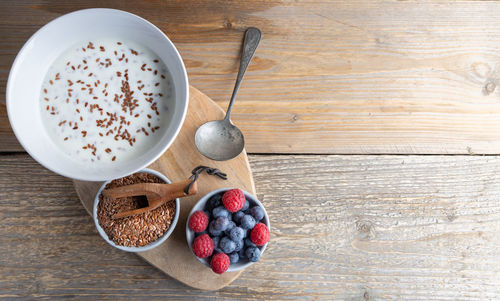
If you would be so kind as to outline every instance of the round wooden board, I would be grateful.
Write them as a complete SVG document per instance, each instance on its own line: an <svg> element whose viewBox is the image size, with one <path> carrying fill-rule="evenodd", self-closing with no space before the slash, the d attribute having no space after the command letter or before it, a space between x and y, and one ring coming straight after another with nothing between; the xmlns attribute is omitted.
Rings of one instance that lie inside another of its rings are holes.
<svg viewBox="0 0 500 301"><path fill-rule="evenodd" d="M224 118L224 111L207 96L193 87L190 87L190 100L187 115L181 131L173 144L162 156L149 167L163 173L172 181L186 180L190 175L190 171L199 164L217 168L228 174L228 180L224 181L216 177L203 174L199 178L199 191L197 195L181 199L180 214L177 225L171 237L164 243L155 249L137 254L152 265L174 278L192 287L205 290L218 290L228 285L240 275L241 271L217 275L198 261L190 251L185 238L185 228L187 216L193 206L203 195L217 188L230 187L239 187L256 195L253 179L245 150L237 157L229 161L221 162L211 160L201 155L197 150L194 143L194 135L197 128L207 121ZM74 186L79 197L87 211L92 215L93 202L96 194L102 182L87 182L73 180Z"/></svg>

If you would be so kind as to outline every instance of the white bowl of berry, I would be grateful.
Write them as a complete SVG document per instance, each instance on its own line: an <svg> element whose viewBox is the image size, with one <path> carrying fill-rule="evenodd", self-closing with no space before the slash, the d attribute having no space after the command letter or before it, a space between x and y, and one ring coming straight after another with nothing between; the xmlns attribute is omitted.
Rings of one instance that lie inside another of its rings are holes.
<svg viewBox="0 0 500 301"><path fill-rule="evenodd" d="M270 224L268 215L260 201L253 195L240 189L224 188L212 191L199 200L190 213L186 225L186 238L191 251L198 260L218 274L242 270L259 260L266 248L270 235Z"/></svg>

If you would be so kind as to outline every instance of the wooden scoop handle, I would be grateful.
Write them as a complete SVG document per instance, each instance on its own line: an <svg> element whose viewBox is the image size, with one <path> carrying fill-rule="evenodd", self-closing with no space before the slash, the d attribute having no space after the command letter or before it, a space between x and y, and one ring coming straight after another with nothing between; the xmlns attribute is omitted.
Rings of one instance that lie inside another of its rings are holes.
<svg viewBox="0 0 500 301"><path fill-rule="evenodd" d="M169 184L149 183L141 183L123 186L115 188L106 189L102 191L102 194L107 197L115 199L125 197L145 195L155 195L162 199L167 198L171 199L179 197L185 196L184 189L193 181L189 179L184 181ZM195 182L192 186L188 194L189 195L197 193L197 186Z"/></svg>
<svg viewBox="0 0 500 301"><path fill-rule="evenodd" d="M198 191L197 182L192 183L187 195L184 190L193 181L189 179L187 180L170 184L144 183L128 185L117 188L109 189L103 191L103 195L112 198L116 198L141 195L146 195L148 200L148 206L146 207L128 211L120 212L114 215L113 219L116 219L144 213L157 208L166 202L173 199L196 194Z"/></svg>
<svg viewBox="0 0 500 301"><path fill-rule="evenodd" d="M194 180L188 179L183 181L170 184L160 184L159 188L160 190L158 193L162 199L168 199L168 200L182 197L196 194L198 191L198 186L196 181L191 186L187 194L185 192L186 187Z"/></svg>

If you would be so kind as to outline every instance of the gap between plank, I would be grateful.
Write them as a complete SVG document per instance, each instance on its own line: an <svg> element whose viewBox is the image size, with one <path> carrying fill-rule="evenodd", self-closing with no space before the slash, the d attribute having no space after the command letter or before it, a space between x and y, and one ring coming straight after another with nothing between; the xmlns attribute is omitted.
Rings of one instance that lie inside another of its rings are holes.
<svg viewBox="0 0 500 301"><path fill-rule="evenodd" d="M393 154L389 153L365 153L361 154L355 153L247 153L247 155L252 156L261 156L265 155L274 156L322 156L320 155L328 156L332 155L339 156L471 156L475 157L482 156L500 156L500 154L474 154L476 153L470 154L407 154L397 153ZM15 155L28 154L27 152L19 151L0 151L0 156L11 156Z"/></svg>

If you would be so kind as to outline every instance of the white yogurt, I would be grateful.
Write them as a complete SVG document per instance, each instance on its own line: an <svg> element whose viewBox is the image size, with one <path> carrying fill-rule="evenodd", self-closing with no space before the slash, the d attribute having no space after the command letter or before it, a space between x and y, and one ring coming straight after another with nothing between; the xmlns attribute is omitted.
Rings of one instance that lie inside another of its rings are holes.
<svg viewBox="0 0 500 301"><path fill-rule="evenodd" d="M50 137L66 154L80 161L95 164L112 164L129 159L143 153L154 145L170 121L174 103L174 92L171 77L165 65L158 56L146 47L130 42L114 39L107 39L81 43L71 48L56 59L46 75L41 89L40 106L43 122Z"/></svg>

